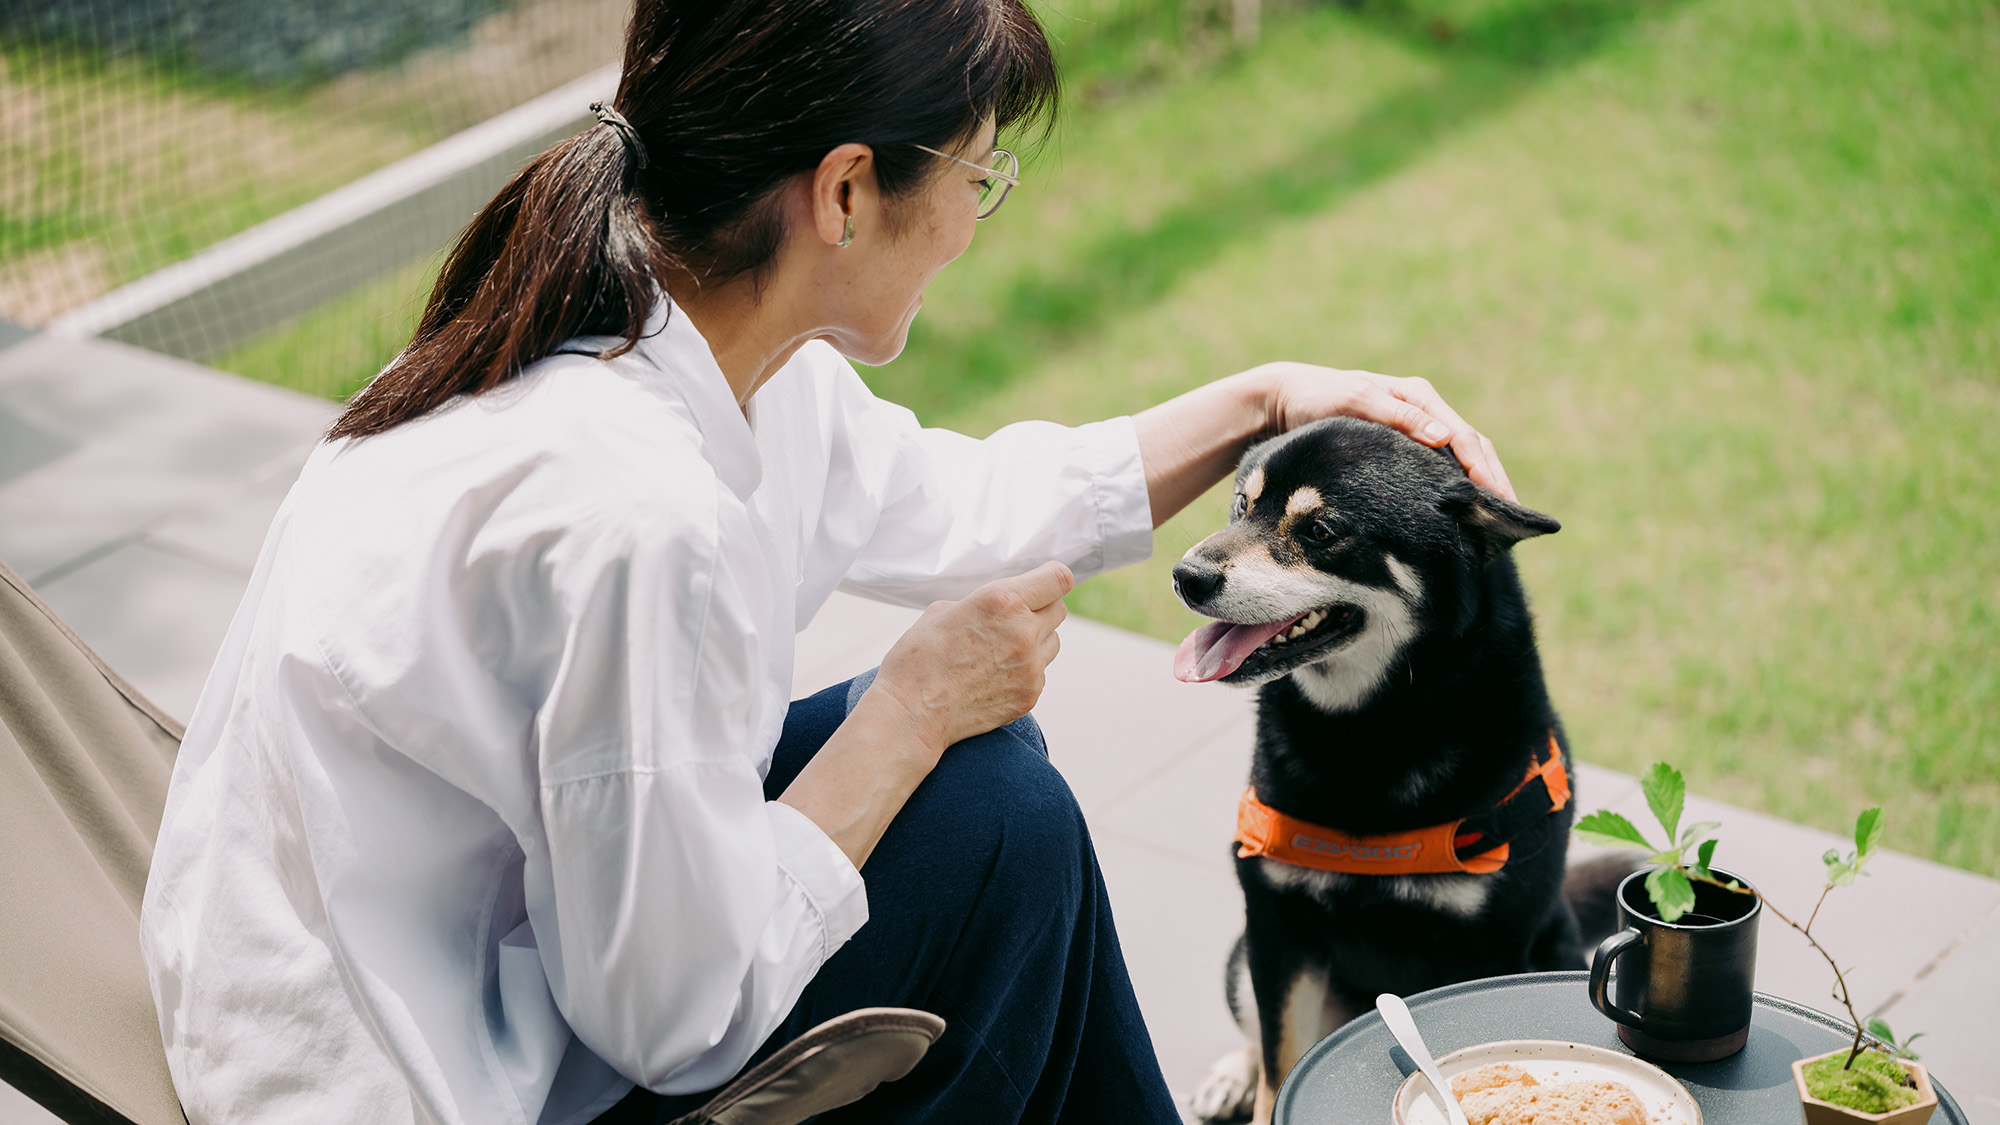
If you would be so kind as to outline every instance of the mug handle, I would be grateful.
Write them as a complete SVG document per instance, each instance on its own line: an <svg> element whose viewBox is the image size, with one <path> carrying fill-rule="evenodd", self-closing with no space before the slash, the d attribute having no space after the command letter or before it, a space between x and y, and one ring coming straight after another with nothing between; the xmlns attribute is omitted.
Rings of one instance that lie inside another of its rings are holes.
<svg viewBox="0 0 2000 1125"><path fill-rule="evenodd" d="M1637 1013L1617 1007L1611 1000L1609 994L1610 973L1618 957L1642 943L1643 935L1637 929L1627 928L1605 939L1597 948L1590 970L1590 997L1593 1004L1602 1014L1618 1023L1635 1028L1643 1028L1643 1018Z"/></svg>

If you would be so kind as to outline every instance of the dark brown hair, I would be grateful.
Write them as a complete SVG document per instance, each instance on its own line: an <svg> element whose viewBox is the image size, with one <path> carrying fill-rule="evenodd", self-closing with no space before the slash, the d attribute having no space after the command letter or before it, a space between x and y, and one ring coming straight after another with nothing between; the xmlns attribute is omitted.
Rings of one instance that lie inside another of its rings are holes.
<svg viewBox="0 0 2000 1125"><path fill-rule="evenodd" d="M789 178L812 169L839 143L872 145L877 182L892 201L923 184L939 161L915 146L946 148L971 138L989 116L1002 127L1051 118L1058 88L1055 65L1045 34L1020 0L639 0L628 31L616 108L634 127L649 156L644 168L611 126L589 128L533 159L473 220L452 249L409 346L348 403L328 438L376 435L466 395L489 391L579 334L622 336L607 358L636 345L669 273L683 269L712 284L768 265L785 237L780 214L765 204Z"/></svg>

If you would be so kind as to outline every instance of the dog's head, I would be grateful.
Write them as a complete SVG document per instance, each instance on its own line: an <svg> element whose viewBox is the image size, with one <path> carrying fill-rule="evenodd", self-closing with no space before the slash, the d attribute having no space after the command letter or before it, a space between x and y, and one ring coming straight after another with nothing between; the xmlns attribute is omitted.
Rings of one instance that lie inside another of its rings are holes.
<svg viewBox="0 0 2000 1125"><path fill-rule="evenodd" d="M1175 671L1181 680L1260 684L1291 673L1308 698L1332 712L1361 706L1397 659L1421 635L1462 633L1478 609L1481 571L1518 540L1559 530L1558 522L1471 483L1448 450L1430 449L1384 426L1345 418L1312 423L1250 449L1239 465L1230 524L1191 549L1173 571L1177 595L1193 610L1218 620L1187 637L1176 656Z"/></svg>

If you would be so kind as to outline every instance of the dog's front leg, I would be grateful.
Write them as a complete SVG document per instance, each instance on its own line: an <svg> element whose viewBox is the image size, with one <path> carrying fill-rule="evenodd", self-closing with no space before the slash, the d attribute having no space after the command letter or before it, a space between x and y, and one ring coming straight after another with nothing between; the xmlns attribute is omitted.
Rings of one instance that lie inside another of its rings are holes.
<svg viewBox="0 0 2000 1125"><path fill-rule="evenodd" d="M1260 1074L1260 1078L1252 1121L1252 1125L1270 1125L1274 1114L1276 1091L1267 1074Z"/></svg>
<svg viewBox="0 0 2000 1125"><path fill-rule="evenodd" d="M1291 1069L1308 1050L1352 1017L1330 989L1326 967L1304 960L1297 961L1268 989L1258 979L1257 960L1253 943L1252 978L1258 995L1263 1051L1263 1060L1252 1125L1268 1125L1271 1119L1277 1090Z"/></svg>

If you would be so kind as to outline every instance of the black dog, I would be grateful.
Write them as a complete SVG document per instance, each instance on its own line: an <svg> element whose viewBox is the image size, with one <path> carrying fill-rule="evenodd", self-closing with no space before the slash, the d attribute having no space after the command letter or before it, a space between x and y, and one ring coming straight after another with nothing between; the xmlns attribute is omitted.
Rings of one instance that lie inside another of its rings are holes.
<svg viewBox="0 0 2000 1125"><path fill-rule="evenodd" d="M1379 425L1338 418L1314 424L1254 447L1240 464L1230 525L1191 549L1174 571L1177 593L1190 608L1218 620L1183 641L1175 663L1180 679L1260 686L1258 735L1236 862L1248 918L1227 975L1232 1009L1259 1048L1219 1061L1195 1097L1202 1117L1228 1121L1252 1107L1266 1120L1277 1085L1305 1050L1388 992L1410 993L1484 976L1584 966L1579 926L1563 891L1570 819L1567 742L1546 692L1525 598L1508 550L1519 540L1558 531L1558 522L1473 485L1447 451L1432 450ZM1602 872L1576 893L1609 899Z"/></svg>

